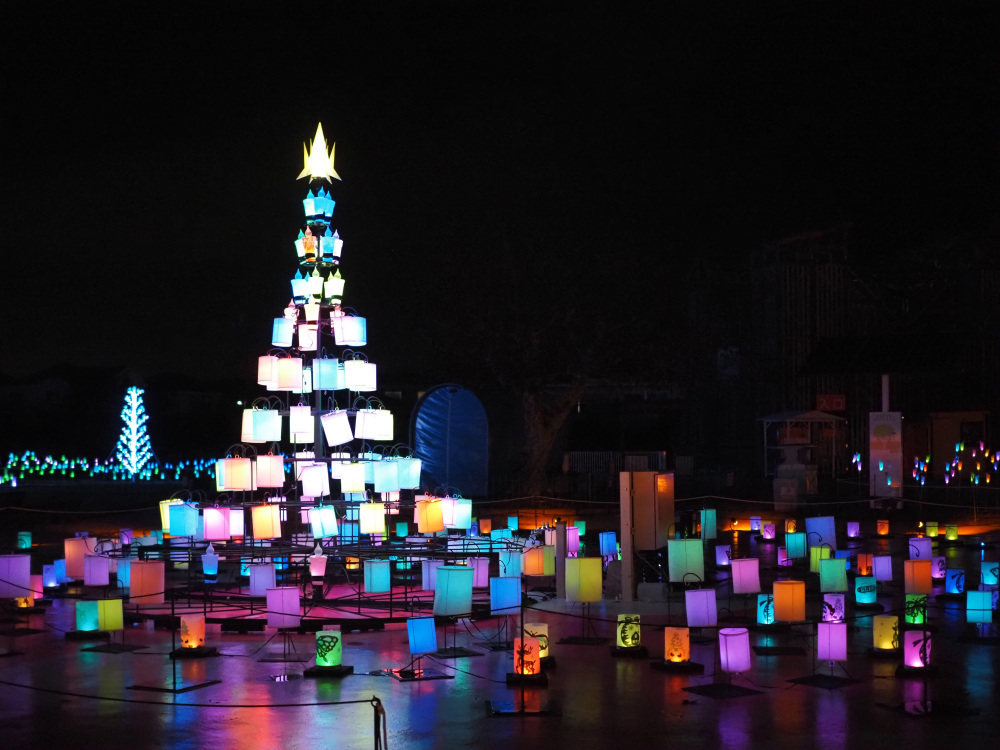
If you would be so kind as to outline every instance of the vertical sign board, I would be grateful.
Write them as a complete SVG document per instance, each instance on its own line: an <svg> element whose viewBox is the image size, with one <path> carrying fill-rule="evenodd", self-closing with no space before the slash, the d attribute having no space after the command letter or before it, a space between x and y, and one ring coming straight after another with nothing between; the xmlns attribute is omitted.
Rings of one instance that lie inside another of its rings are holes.
<svg viewBox="0 0 1000 750"><path fill-rule="evenodd" d="M869 419L869 460L870 492L872 497L901 497L903 464L902 460L901 425L901 412L871 412Z"/></svg>

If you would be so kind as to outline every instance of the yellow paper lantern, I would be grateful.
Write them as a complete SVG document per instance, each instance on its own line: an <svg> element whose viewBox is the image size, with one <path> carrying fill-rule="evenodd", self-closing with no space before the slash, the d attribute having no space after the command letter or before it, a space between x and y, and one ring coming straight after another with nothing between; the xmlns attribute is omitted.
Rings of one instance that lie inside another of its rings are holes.
<svg viewBox="0 0 1000 750"><path fill-rule="evenodd" d="M873 634L874 648L881 650L897 650L899 647L899 618L895 615L876 615L873 619Z"/></svg>
<svg viewBox="0 0 1000 750"><path fill-rule="evenodd" d="M602 559L597 557L591 558L567 558L565 572L566 602L599 602L602 598Z"/></svg>

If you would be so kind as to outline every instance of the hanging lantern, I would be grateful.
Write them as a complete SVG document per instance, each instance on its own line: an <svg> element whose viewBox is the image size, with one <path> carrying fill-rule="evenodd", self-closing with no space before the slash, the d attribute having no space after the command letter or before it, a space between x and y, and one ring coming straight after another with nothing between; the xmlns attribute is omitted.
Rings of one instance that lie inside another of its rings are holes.
<svg viewBox="0 0 1000 750"><path fill-rule="evenodd" d="M521 558L521 565L522 575L532 576L539 575L546 575L545 554L545 546L541 545L524 547Z"/></svg>
<svg viewBox="0 0 1000 750"><path fill-rule="evenodd" d="M400 489L418 489L420 486L421 460L413 457L400 458L396 459L398 480Z"/></svg>
<svg viewBox="0 0 1000 750"><path fill-rule="evenodd" d="M433 615L438 616L445 616L468 615L472 610L472 594L474 575L474 571L466 566L456 566L442 565L437 569L433 609Z"/></svg>
<svg viewBox="0 0 1000 750"><path fill-rule="evenodd" d="M312 324L311 329L314 336L316 335L317 327L316 323L318 323L321 306L318 302L308 302L303 307L306 322ZM301 329L301 323L300 326L300 349L302 348Z"/></svg>
<svg viewBox="0 0 1000 750"><path fill-rule="evenodd" d="M161 522L161 527L164 533L170 533L170 506L183 503L183 500L179 499L168 499L159 502L159 506Z"/></svg>
<svg viewBox="0 0 1000 750"><path fill-rule="evenodd" d="M521 604L521 584L520 577L504 576L489 579L490 594L490 615L505 615L517 612Z"/></svg>
<svg viewBox="0 0 1000 750"><path fill-rule="evenodd" d="M110 566L109 558L102 556L86 555L84 559L85 563L84 585L89 586L108 586L109 582Z"/></svg>
<svg viewBox="0 0 1000 750"><path fill-rule="evenodd" d="M274 563L262 563L258 564L250 564L248 567L250 595L256 597L265 597L268 589L276 588L276 571Z"/></svg>
<svg viewBox="0 0 1000 750"><path fill-rule="evenodd" d="M640 614L618 614L617 620L616 641L617 648L638 648L641 644Z"/></svg>
<svg viewBox="0 0 1000 750"><path fill-rule="evenodd" d="M763 540L774 540L776 535L776 528L775 524L771 523L762 524L762 528L761 535Z"/></svg>
<svg viewBox="0 0 1000 750"><path fill-rule="evenodd" d="M331 321L336 344L340 346L356 347L366 345L366 319L362 317L349 315L337 309L331 312Z"/></svg>
<svg viewBox="0 0 1000 750"><path fill-rule="evenodd" d="M266 589L267 621L268 627L281 628L298 628L301 623L301 614L298 587L278 587Z"/></svg>
<svg viewBox="0 0 1000 750"><path fill-rule="evenodd" d="M876 603L877 593L877 585L874 577L860 576L855 579L855 593L856 603L860 605L871 605Z"/></svg>
<svg viewBox="0 0 1000 750"><path fill-rule="evenodd" d="M748 628L721 628L719 632L720 666L723 672L736 673L747 671L751 668L750 650Z"/></svg>
<svg viewBox="0 0 1000 750"><path fill-rule="evenodd" d="M184 504L171 505L169 510L170 514L170 534L175 537L194 536L198 528L198 509L192 505Z"/></svg>
<svg viewBox="0 0 1000 750"><path fill-rule="evenodd" d="M337 536L337 523L335 509L331 506L321 506L309 510L309 514L310 522L314 538L319 539Z"/></svg>
<svg viewBox="0 0 1000 750"><path fill-rule="evenodd" d="M872 575L873 569L873 555L866 553L858 553L857 558L857 575L864 576Z"/></svg>
<svg viewBox="0 0 1000 750"><path fill-rule="evenodd" d="M930 559L913 559L904 561L904 590L907 593L922 594L932 594L931 563Z"/></svg>
<svg viewBox="0 0 1000 750"><path fill-rule="evenodd" d="M805 532L791 533L786 533L785 540L786 554L788 558L793 559L805 558L807 555L807 541Z"/></svg>
<svg viewBox="0 0 1000 750"><path fill-rule="evenodd" d="M320 420L328 446L336 446L345 444L355 439L350 426L347 411L337 409L321 416Z"/></svg>
<svg viewBox="0 0 1000 750"><path fill-rule="evenodd" d="M349 391L363 392L374 391L377 387L377 374L376 365L367 361L363 358L347 360L343 362L345 382L345 386Z"/></svg>
<svg viewBox="0 0 1000 750"><path fill-rule="evenodd" d="M515 530L519 529L519 516L508 516L508 528L511 530Z"/></svg>
<svg viewBox="0 0 1000 750"><path fill-rule="evenodd" d="M904 631L903 638L903 649L904 653L903 662L905 667L913 669L922 669L930 666L931 656L932 636L930 632L918 630Z"/></svg>
<svg viewBox="0 0 1000 750"><path fill-rule="evenodd" d="M317 323L303 322L298 324L297 328L298 334L298 350L304 352L317 351L318 339Z"/></svg>
<svg viewBox="0 0 1000 750"><path fill-rule="evenodd" d="M232 507L230 510L230 538L237 538L245 536L244 515L244 511L242 507Z"/></svg>
<svg viewBox="0 0 1000 750"><path fill-rule="evenodd" d="M759 567L759 560L755 558L741 558L732 561L733 594L751 594L760 592Z"/></svg>
<svg viewBox="0 0 1000 750"><path fill-rule="evenodd" d="M490 557L469 557L466 561L466 565L474 570L473 588L482 588L489 585L489 567Z"/></svg>
<svg viewBox="0 0 1000 750"><path fill-rule="evenodd" d="M276 347L288 348L292 346L295 327L294 321L284 317L273 319L272 337L271 344ZM267 383L259 383L263 385L267 385Z"/></svg>
<svg viewBox="0 0 1000 750"><path fill-rule="evenodd" d="M214 552L213 546L209 544L205 552L201 557L203 573L206 578L213 578L218 575L219 555Z"/></svg>
<svg viewBox="0 0 1000 750"><path fill-rule="evenodd" d="M278 371L277 390L290 392L297 389L301 389L303 380L302 369L302 360L297 357L285 357L278 360Z"/></svg>
<svg viewBox="0 0 1000 750"><path fill-rule="evenodd" d="M817 624L817 659L821 661L833 662L847 660L847 625L843 623L822 622Z"/></svg>
<svg viewBox="0 0 1000 750"><path fill-rule="evenodd" d="M846 528L847 530L847 538L860 538L860 523L856 521L849 521Z"/></svg>
<svg viewBox="0 0 1000 750"><path fill-rule="evenodd" d="M307 497L322 497L330 495L331 493L329 472L324 464L312 464L314 465L303 467L301 473L302 479L303 495Z"/></svg>
<svg viewBox="0 0 1000 750"><path fill-rule="evenodd" d="M365 464L360 462L353 462L340 465L340 472L341 492L346 493L361 493L365 491Z"/></svg>
<svg viewBox="0 0 1000 750"><path fill-rule="evenodd" d="M341 390L346 388L346 383L343 366L337 358L315 358L311 363L313 386L317 390Z"/></svg>
<svg viewBox="0 0 1000 750"><path fill-rule="evenodd" d="M690 632L688 627L671 627L669 626L664 628L664 649L665 661L673 663L683 663L690 661Z"/></svg>
<svg viewBox="0 0 1000 750"><path fill-rule="evenodd" d="M446 528L452 528L468 530L472 524L472 500L464 498L457 497L452 499L450 521L443 519ZM443 515L448 510L443 507ZM447 497L443 502L447 501Z"/></svg>
<svg viewBox="0 0 1000 750"><path fill-rule="evenodd" d="M165 581L165 563L161 561L141 561L137 560L132 562L131 567L130 605L155 605L164 603Z"/></svg>
<svg viewBox="0 0 1000 750"><path fill-rule="evenodd" d="M259 488L279 488L284 486L285 480L284 459L284 455L272 455L271 454L256 457L256 483Z"/></svg>
<svg viewBox="0 0 1000 750"><path fill-rule="evenodd" d="M598 602L602 600L603 587L602 582L602 575L603 567L601 558L597 557L583 558L578 557L565 559L565 594L567 602Z"/></svg>
<svg viewBox="0 0 1000 750"><path fill-rule="evenodd" d="M541 672L541 663L539 653L540 647L538 638L524 637L515 637L514 642L514 673L518 675L535 675Z"/></svg>
<svg viewBox="0 0 1000 750"><path fill-rule="evenodd" d="M668 540L668 566L670 582L690 583L694 581L700 582L704 580L704 550L701 541L697 539L684 539L682 540Z"/></svg>
<svg viewBox="0 0 1000 750"><path fill-rule="evenodd" d="M323 630L316 632L316 655L315 662L317 667L336 667L341 665L342 659L342 635L340 630Z"/></svg>
<svg viewBox="0 0 1000 750"><path fill-rule="evenodd" d="M520 578L522 571L522 553L515 550L502 549L499 554L499 561L501 576Z"/></svg>
<svg viewBox="0 0 1000 750"><path fill-rule="evenodd" d="M773 590L776 622L797 622L805 620L805 585L804 581L787 580L783 581L774 581Z"/></svg>
<svg viewBox="0 0 1000 750"><path fill-rule="evenodd" d="M872 559L872 570L876 581L892 581L892 569L891 556L874 556Z"/></svg>
<svg viewBox="0 0 1000 750"><path fill-rule="evenodd" d="M716 545L715 549L716 567L725 567L729 566L732 553L731 545Z"/></svg>
<svg viewBox="0 0 1000 750"><path fill-rule="evenodd" d="M772 595L768 594L759 594L757 602L757 623L761 625L769 625L774 624L774 600Z"/></svg>
<svg viewBox="0 0 1000 750"><path fill-rule="evenodd" d="M845 614L845 598L844 594L838 593L827 593L823 595L823 611L822 616L823 622L843 622Z"/></svg>
<svg viewBox="0 0 1000 750"><path fill-rule="evenodd" d="M391 587L390 580L390 568L391 564L389 560L376 560L372 559L364 561L364 591L367 593L385 593L389 592Z"/></svg>
<svg viewBox="0 0 1000 750"><path fill-rule="evenodd" d="M254 440L253 425L253 409L244 409L242 413L241 430L241 436L240 441L245 443L260 442Z"/></svg>
<svg viewBox="0 0 1000 750"><path fill-rule="evenodd" d="M845 560L841 559L821 559L819 563L820 592L844 592L848 590L848 586Z"/></svg>
<svg viewBox="0 0 1000 750"><path fill-rule="evenodd" d="M690 589L685 592L685 605L688 627L715 627L717 623L717 607L715 589Z"/></svg>
<svg viewBox="0 0 1000 750"><path fill-rule="evenodd" d="M385 534L385 507L383 503L371 502L359 505L359 532L367 534Z"/></svg>
<svg viewBox="0 0 1000 750"><path fill-rule="evenodd" d="M882 536L887 536L889 533L889 521L886 519L881 519L876 521L876 529L877 535Z"/></svg>
<svg viewBox="0 0 1000 750"><path fill-rule="evenodd" d="M421 561L422 587L422 591L436 591L436 585L437 569L445 564L443 560L431 559L425 559Z"/></svg>
<svg viewBox="0 0 1000 750"><path fill-rule="evenodd" d="M281 538L280 505L270 504L251 507L251 519L254 538L263 540Z"/></svg>
<svg viewBox="0 0 1000 750"><path fill-rule="evenodd" d="M575 556L579 554L580 548L580 541L581 529L576 526L568 526L566 530L566 551L568 555ZM471 511L471 504L470 506L470 513Z"/></svg>
<svg viewBox="0 0 1000 750"><path fill-rule="evenodd" d="M290 441L300 443L312 443L315 439L315 421L310 407L306 405L296 405L289 408L289 423Z"/></svg>
<svg viewBox="0 0 1000 750"><path fill-rule="evenodd" d="M415 518L419 533L436 533L444 530L443 515L443 509L440 498L436 498L428 497L427 499L417 501L415 505Z"/></svg>
<svg viewBox="0 0 1000 750"><path fill-rule="evenodd" d="M400 489L398 477L398 461L394 459L385 459L381 461L374 462L373 469L374 488L375 492L386 493L398 493Z"/></svg>

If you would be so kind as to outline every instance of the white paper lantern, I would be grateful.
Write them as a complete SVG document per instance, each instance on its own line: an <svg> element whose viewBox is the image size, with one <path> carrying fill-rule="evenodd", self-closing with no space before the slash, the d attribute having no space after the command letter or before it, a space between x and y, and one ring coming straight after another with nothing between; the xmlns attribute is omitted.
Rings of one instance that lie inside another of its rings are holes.
<svg viewBox="0 0 1000 750"><path fill-rule="evenodd" d="M324 464L314 464L303 468L301 473L302 479L303 495L309 497L322 497L330 495L331 493L329 472Z"/></svg>
<svg viewBox="0 0 1000 750"><path fill-rule="evenodd" d="M266 596L267 590L276 587L276 578L275 565L272 563L261 563L248 565L248 571L250 582L250 596L261 597Z"/></svg>
<svg viewBox="0 0 1000 750"><path fill-rule="evenodd" d="M299 443L311 443L315 441L315 421L312 415L311 408L306 405L290 406L289 413L289 426L290 440Z"/></svg>
<svg viewBox="0 0 1000 750"><path fill-rule="evenodd" d="M347 315L339 310L333 310L330 315L336 344L340 346L363 346L367 343L366 330L366 321L365 317Z"/></svg>
<svg viewBox="0 0 1000 750"><path fill-rule="evenodd" d="M282 317L273 319L272 338L272 345L278 347L291 347L294 333L294 322L286 318Z"/></svg>
<svg viewBox="0 0 1000 750"><path fill-rule="evenodd" d="M271 454L256 457L256 482L258 487L263 488L278 488L283 487L285 482L284 459L284 455L272 455Z"/></svg>
<svg viewBox="0 0 1000 750"><path fill-rule="evenodd" d="M377 387L377 369L375 363L370 363L362 359L354 359L344 361L344 368L346 388L351 391L362 392L374 391Z"/></svg>
<svg viewBox="0 0 1000 750"><path fill-rule="evenodd" d="M314 538L318 539L336 536L338 532L337 527L336 514L333 506L321 506L309 510L310 522Z"/></svg>
<svg viewBox="0 0 1000 750"><path fill-rule="evenodd" d="M400 489L420 489L421 460L416 458L396 458L398 478Z"/></svg>
<svg viewBox="0 0 1000 750"><path fill-rule="evenodd" d="M297 389L301 389L303 380L302 371L302 360L297 357L287 357L278 359L278 383L277 390L282 391L293 391Z"/></svg>
<svg viewBox="0 0 1000 750"><path fill-rule="evenodd" d="M352 492L365 492L365 464L361 462L354 462L341 465L340 472L341 491L345 493Z"/></svg>
<svg viewBox="0 0 1000 750"><path fill-rule="evenodd" d="M328 446L335 446L342 445L351 441L355 438L351 428L347 411L338 409L322 415L320 420Z"/></svg>

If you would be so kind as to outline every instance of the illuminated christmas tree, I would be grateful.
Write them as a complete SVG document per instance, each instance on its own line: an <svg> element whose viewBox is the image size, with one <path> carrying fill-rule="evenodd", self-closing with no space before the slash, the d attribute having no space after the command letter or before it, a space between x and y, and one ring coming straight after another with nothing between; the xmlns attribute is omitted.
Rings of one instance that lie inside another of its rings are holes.
<svg viewBox="0 0 1000 750"><path fill-rule="evenodd" d="M127 389L125 403L121 413L121 418L124 423L116 449L116 459L133 479L142 472L143 468L154 456L145 425L148 420L142 397L144 390L134 386Z"/></svg>

